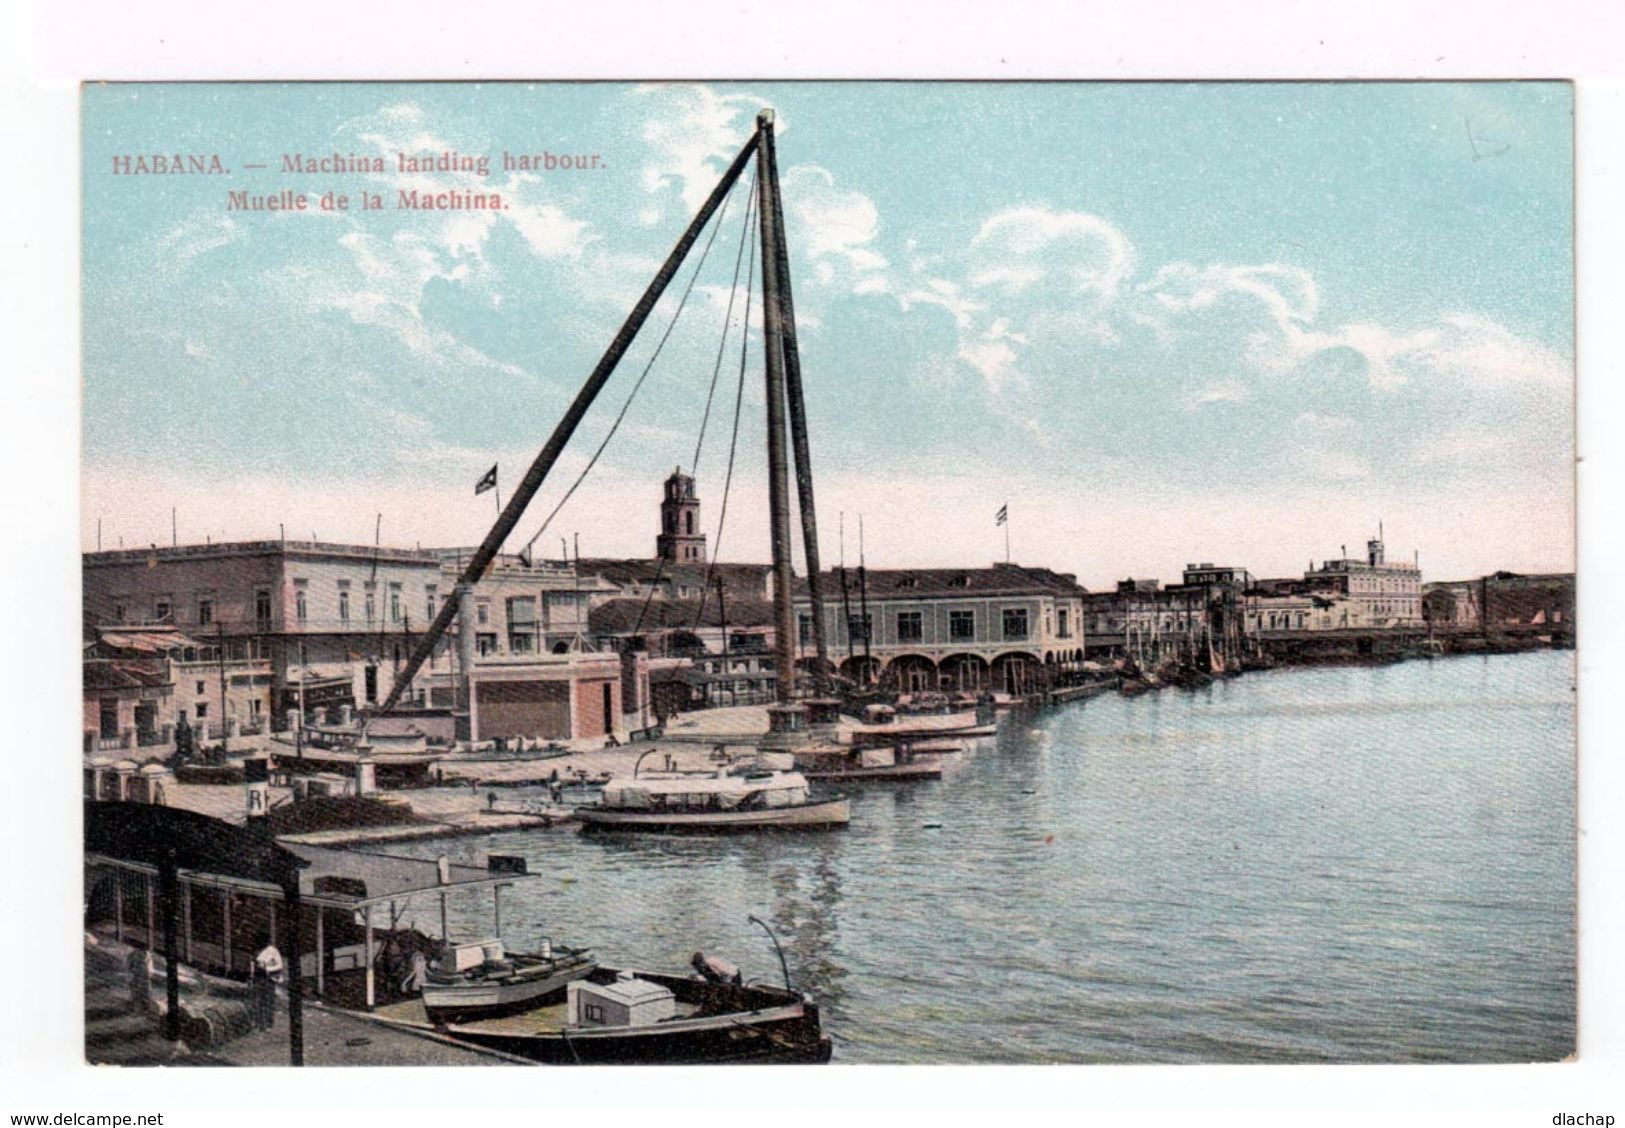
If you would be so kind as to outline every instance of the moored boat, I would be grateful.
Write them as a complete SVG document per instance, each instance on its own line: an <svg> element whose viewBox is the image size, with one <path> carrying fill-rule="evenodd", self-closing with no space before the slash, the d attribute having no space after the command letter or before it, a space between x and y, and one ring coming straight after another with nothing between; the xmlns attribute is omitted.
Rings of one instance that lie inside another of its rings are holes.
<svg viewBox="0 0 1625 1128"><path fill-rule="evenodd" d="M798 771L750 770L735 773L725 770L709 775L690 773L665 773L616 779L605 784L599 804L576 807L576 815L586 829L654 832L825 829L846 826L850 817L849 802L842 796L820 797L813 795L806 777Z"/></svg>
<svg viewBox="0 0 1625 1128"><path fill-rule="evenodd" d="M887 747L818 746L794 753L796 767L810 780L853 782L864 781L907 781L941 779L944 770L934 755L916 759L909 745Z"/></svg>
<svg viewBox="0 0 1625 1128"><path fill-rule="evenodd" d="M809 995L790 989L601 967L568 985L567 998L502 1018L439 1024L427 1020L415 1002L389 1008L370 1017L394 1025L435 1031L461 1041L544 1064L823 1063L831 1057L831 1041L822 1031L819 1008Z"/></svg>

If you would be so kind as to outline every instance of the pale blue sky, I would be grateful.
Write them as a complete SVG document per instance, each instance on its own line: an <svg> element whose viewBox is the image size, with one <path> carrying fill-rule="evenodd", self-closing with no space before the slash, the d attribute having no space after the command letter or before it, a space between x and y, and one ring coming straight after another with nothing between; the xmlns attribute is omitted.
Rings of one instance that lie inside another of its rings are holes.
<svg viewBox="0 0 1625 1128"><path fill-rule="evenodd" d="M514 481L763 106L775 106L824 534L833 555L839 512L865 512L871 563L983 563L1004 551L991 511L1009 501L1017 558L1077 572L1091 586L1220 556L1263 572L1289 571L1361 540L1384 518L1395 553L1420 551L1429 574L1569 567L1572 327L1572 98L1566 84L748 84L744 85L220 85L87 87L84 103L85 539L167 540L170 504L180 507L182 539L292 534L366 540L381 509L388 541L472 541L492 513L470 486L494 459ZM649 553L657 477L690 459L738 245L740 192L679 327L596 475L558 519L591 553ZM398 150L599 153L600 172L441 178L444 186L504 193L503 213L413 213L393 208L402 176L282 175L281 154L391 154ZM759 368L752 364L736 506L723 556L764 558ZM614 416L669 315L679 284L652 320L522 527L527 538ZM284 216L227 212L227 189L320 191L380 191L385 211ZM231 177L113 177L115 153L220 152ZM716 521L725 428L713 427L699 468L708 524Z"/></svg>

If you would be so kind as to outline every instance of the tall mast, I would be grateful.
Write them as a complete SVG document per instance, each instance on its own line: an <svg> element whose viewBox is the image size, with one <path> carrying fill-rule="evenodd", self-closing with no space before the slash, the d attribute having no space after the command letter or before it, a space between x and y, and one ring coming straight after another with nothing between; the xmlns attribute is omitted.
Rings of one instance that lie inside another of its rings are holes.
<svg viewBox="0 0 1625 1128"><path fill-rule="evenodd" d="M737 155L668 256L524 476L494 524L461 573L455 589L459 596L472 590L522 516L574 432L647 319L696 240L757 150L757 135L752 135ZM416 648L377 714L390 712L458 613L462 598L447 600ZM464 631L472 631L472 624L464 624Z"/></svg>
<svg viewBox="0 0 1625 1128"><path fill-rule="evenodd" d="M796 478L816 656L815 684L819 693L827 693L832 687L828 676L831 669L827 642L811 459L800 365L788 253L777 173L775 137L771 110L758 117L761 130L758 146L758 160L761 167L760 179L767 187L762 200L771 196L771 210L764 206L762 216L764 231L770 219L774 235L775 265L767 266L763 275L775 274L790 433L796 468ZM764 302L769 310L775 303L770 298ZM764 239L764 256L768 248Z"/></svg>
<svg viewBox="0 0 1625 1128"><path fill-rule="evenodd" d="M757 117L756 147L759 163L758 186L763 269L763 313L766 380L766 418L775 616L776 702L782 706L793 703L798 636L793 608L791 520L789 503L784 356L784 303L781 288L779 230L774 218L778 206L776 181L766 156L773 132L773 112L765 109ZM818 627L816 607L813 626Z"/></svg>

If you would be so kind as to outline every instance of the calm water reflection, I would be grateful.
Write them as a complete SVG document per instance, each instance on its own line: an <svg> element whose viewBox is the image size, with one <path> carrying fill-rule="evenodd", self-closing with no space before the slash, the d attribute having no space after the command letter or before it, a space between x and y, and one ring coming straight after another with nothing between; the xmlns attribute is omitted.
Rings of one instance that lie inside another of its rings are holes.
<svg viewBox="0 0 1625 1128"><path fill-rule="evenodd" d="M782 940L793 980L821 999L841 1062L1077 1061L1510 1061L1560 1058L1574 1049L1573 655L1549 653L1248 675L1198 691L1115 697L1011 716L940 782L853 790L853 825L845 833L707 838L581 836L573 832L511 834L400 848L480 862L488 851L524 854L540 878L507 893L503 932L516 948L542 934L592 945L606 962L678 970L695 948L722 953L760 979L778 980L777 958L749 913L768 919ZM489 902L470 897L456 905L454 932L488 933Z"/></svg>

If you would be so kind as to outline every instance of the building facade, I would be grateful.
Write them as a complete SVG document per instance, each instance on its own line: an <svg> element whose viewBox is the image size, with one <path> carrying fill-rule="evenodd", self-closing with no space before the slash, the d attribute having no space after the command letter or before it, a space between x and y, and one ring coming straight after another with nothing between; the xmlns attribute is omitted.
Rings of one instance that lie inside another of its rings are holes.
<svg viewBox="0 0 1625 1128"><path fill-rule="evenodd" d="M831 569L823 578L825 629L831 659L840 674L858 684L882 684L903 692L1024 693L1045 685L1056 671L1074 669L1084 661L1084 591L1072 576L1014 564L999 564L987 569L926 569L868 570L861 574ZM811 602L802 582L796 594L798 661L815 659Z"/></svg>
<svg viewBox="0 0 1625 1128"><path fill-rule="evenodd" d="M1411 562L1390 562L1386 560L1384 543L1380 535L1367 542L1367 554L1364 559L1344 558L1324 561L1320 567L1306 571L1304 579L1311 589L1340 594L1348 598L1356 609L1353 615L1363 626L1378 627L1411 626L1423 623L1421 572L1418 565Z"/></svg>

